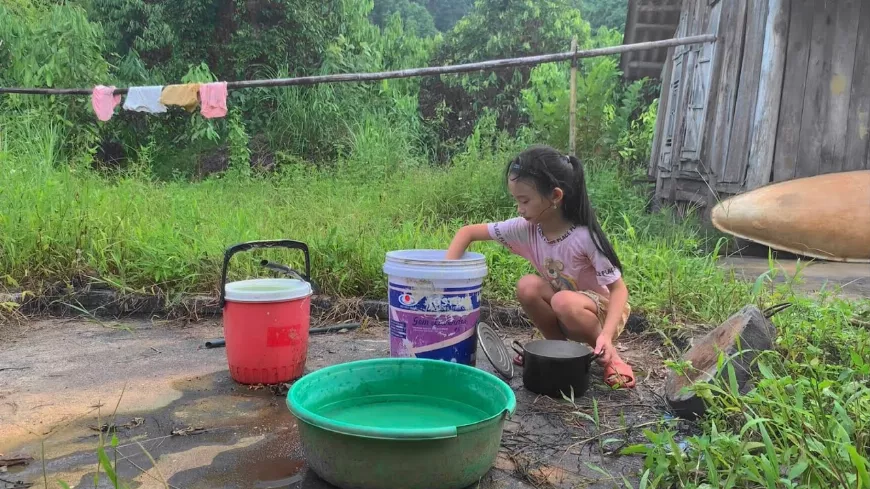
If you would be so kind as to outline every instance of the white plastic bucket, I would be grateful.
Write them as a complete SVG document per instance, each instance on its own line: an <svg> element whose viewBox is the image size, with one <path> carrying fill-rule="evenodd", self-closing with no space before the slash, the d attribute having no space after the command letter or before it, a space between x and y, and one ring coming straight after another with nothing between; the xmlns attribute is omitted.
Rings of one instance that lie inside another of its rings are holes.
<svg viewBox="0 0 870 489"><path fill-rule="evenodd" d="M437 359L470 365L475 365L477 345L476 327L479 320L482 283L487 274L486 258L479 253L468 253L460 260L445 260L446 252L441 250L405 250L388 252L383 269L388 277L389 316L391 356Z"/></svg>

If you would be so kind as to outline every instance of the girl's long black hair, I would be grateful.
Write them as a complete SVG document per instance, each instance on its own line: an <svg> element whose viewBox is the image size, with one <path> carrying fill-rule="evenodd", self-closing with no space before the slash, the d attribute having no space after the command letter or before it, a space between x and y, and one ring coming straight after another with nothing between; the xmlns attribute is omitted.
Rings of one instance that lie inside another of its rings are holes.
<svg viewBox="0 0 870 489"><path fill-rule="evenodd" d="M509 163L506 173L506 178L512 180L526 180L533 183L538 192L547 199L557 187L563 191L562 210L564 217L576 225L587 227L597 249L607 257L613 265L622 270L621 262L598 222L588 196L582 162L576 157L563 155L558 151L548 146L536 145L525 150Z"/></svg>

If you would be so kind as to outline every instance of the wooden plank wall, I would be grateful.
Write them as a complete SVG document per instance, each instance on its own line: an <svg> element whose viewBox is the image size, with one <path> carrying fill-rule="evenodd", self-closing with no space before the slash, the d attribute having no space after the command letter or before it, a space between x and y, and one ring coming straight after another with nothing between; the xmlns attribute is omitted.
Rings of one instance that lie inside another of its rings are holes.
<svg viewBox="0 0 870 489"><path fill-rule="evenodd" d="M789 0L769 0L764 39L761 71L755 116L752 122L748 164L745 187L747 190L757 188L769 183L772 170L780 105L782 93L785 59L789 21L790 4Z"/></svg>
<svg viewBox="0 0 870 489"><path fill-rule="evenodd" d="M742 65L738 84L737 95L732 128L726 151L720 163L722 170L718 175L719 182L728 183L742 183L745 177L749 156L752 122L755 116L759 84L761 77L764 39L766 22L768 11L768 2L764 0L752 0L748 3Z"/></svg>
<svg viewBox="0 0 870 489"><path fill-rule="evenodd" d="M693 83L692 56L671 59L665 73L681 81L680 89L668 93L664 86L660 112L665 118L656 129L656 151L651 156L650 175L657 178L656 197L666 201L698 201L698 195L706 192L708 206L723 198L774 182L833 172L870 169L870 35L870 0L733 0L721 2L717 42L700 147L700 158L682 153L686 115L689 110L688 87ZM710 12L718 3L707 0L685 0L679 33L689 35L710 31ZM669 127L673 137L672 146L667 146Z"/></svg>
<svg viewBox="0 0 870 489"><path fill-rule="evenodd" d="M870 40L870 2L863 0L842 0L823 2L812 0L792 0L784 82L774 160L772 181L780 181L841 171L869 168L870 146L870 58L867 53Z"/></svg>
<svg viewBox="0 0 870 489"><path fill-rule="evenodd" d="M673 92L661 91L659 114L666 119L658 124L654 138L656 151L651 155L650 175L657 178L656 197L669 201L681 200L702 205L715 198L716 175L721 173L733 122L743 58L744 30L749 3L766 0L686 0L683 5L681 22L676 35L693 35L703 33L714 33L720 36L716 44L674 53L674 58L664 67L667 74L680 82L679 88ZM712 147L722 152L721 156L711 157L715 152ZM672 144L668 146L669 131L672 131ZM694 138L687 143L686 136ZM725 189L732 192L732 185Z"/></svg>
<svg viewBox="0 0 870 489"><path fill-rule="evenodd" d="M628 10L623 42L626 44L672 38L680 18L682 0L629 0ZM668 59L668 48L655 49L622 54L620 62L620 68L623 72L625 79L631 81L647 77L655 79L661 75L662 69Z"/></svg>
<svg viewBox="0 0 870 489"><path fill-rule="evenodd" d="M672 58L666 66L664 72L668 82L662 90L659 114L650 165L650 175L656 179L656 196L662 200L691 202L696 205L704 205L712 188L707 184L710 168L701 158L713 104L713 94L718 83L721 60L721 43L675 48ZM706 33L718 34L722 25L723 13L730 1L687 0L683 3L681 23L676 36Z"/></svg>
<svg viewBox="0 0 870 489"><path fill-rule="evenodd" d="M728 159L728 151L735 119L735 113L743 61L747 16L750 0L735 0L726 3L723 13L719 32L721 33L718 43L721 49L721 58L717 68L720 70L718 83L710 89L713 90L709 121L705 129L704 146L702 150L702 158L712 170L708 177L716 191L722 191L721 185L725 183L723 177ZM712 195L710 201L716 198Z"/></svg>
<svg viewBox="0 0 870 489"><path fill-rule="evenodd" d="M844 161L843 170L848 171L864 169L870 169L870 56L867 51L870 47L870 1L862 1L856 47L856 62L853 73L846 133L847 137L847 147Z"/></svg>
<svg viewBox="0 0 870 489"><path fill-rule="evenodd" d="M669 98L673 67L673 63L666 63L663 68L662 73L658 112L650 156L650 162L648 170L648 177L654 181L656 177L659 158L662 148L662 140L664 136L664 127L666 120L666 111L669 106ZM673 48L668 48L668 58L672 58L673 54Z"/></svg>
<svg viewBox="0 0 870 489"><path fill-rule="evenodd" d="M777 139L774 156L773 181L782 181L794 178L800 138L800 130L804 107L803 99L806 88L814 8L815 0L792 0L788 39L786 50L786 60L782 96L782 100L789 103L781 103L777 132Z"/></svg>

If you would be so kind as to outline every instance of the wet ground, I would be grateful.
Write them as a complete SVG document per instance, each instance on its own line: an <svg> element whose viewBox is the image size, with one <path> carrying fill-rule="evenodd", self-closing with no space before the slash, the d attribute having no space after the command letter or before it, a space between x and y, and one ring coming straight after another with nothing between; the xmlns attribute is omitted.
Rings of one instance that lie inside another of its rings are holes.
<svg viewBox="0 0 870 489"><path fill-rule="evenodd" d="M61 320L0 326L0 454L33 456L35 462L0 474L0 489L12 489L14 480L41 486L58 487L58 479L74 487L93 487L102 423L117 425L118 449L106 448L109 458L117 461L119 476L130 488L331 488L306 468L295 421L281 398L268 388L256 389L234 383L229 377L224 349L203 349L204 340L223 335L219 321L189 325L132 321L102 323ZM480 488L577 487L621 487L622 476L635 480L642 465L642 458L614 455L619 448L642 439L642 430L662 422L661 402L655 393L666 375L656 346L630 334L622 342L626 357L635 367L639 388L631 392L610 390L600 381L601 369L594 369L592 391L571 403L538 397L523 389L519 371L510 383L518 397L518 413L506 424L501 453L492 471L480 482ZM312 337L307 366L308 371L337 363L389 355L386 328L379 325L357 331ZM99 477L98 488L112 487L105 475ZM513 331L509 336L527 340L530 333ZM482 353L477 366L492 371ZM598 401L597 424L594 420L593 398Z"/></svg>

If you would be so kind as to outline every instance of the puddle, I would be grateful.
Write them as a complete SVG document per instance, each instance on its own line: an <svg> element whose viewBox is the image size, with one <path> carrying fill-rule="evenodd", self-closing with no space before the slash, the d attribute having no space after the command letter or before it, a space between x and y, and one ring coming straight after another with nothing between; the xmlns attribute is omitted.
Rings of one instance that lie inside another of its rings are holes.
<svg viewBox="0 0 870 489"><path fill-rule="evenodd" d="M257 482L253 486L257 489L274 489L281 488L303 481L303 476L302 471L305 467L304 461L300 460L291 460L283 463L275 463L271 461L264 461L255 463L250 466L246 467L246 471L253 474L251 479Z"/></svg>
<svg viewBox="0 0 870 489"><path fill-rule="evenodd" d="M305 465L295 423L290 427L274 430L259 441L244 447L230 448L218 454L207 467L196 467L176 473L167 479L170 485L192 489L202 489L220 487L245 487L266 489L285 488L302 481L305 471Z"/></svg>
<svg viewBox="0 0 870 489"><path fill-rule="evenodd" d="M224 371L208 376L181 380L172 384L179 394L177 399L166 406L152 411L126 413L117 417L114 423L121 425L134 418L143 418L141 424L129 429L120 428L117 433L119 440L117 469L119 476L132 487L149 488L164 478L173 486L188 489L230 487L246 487L267 489L291 487L301 480L305 469L295 420L280 397L276 397L267 390L252 390L233 382ZM74 487L94 487L93 476L97 461L98 434L88 427L97 424L95 414L57 428L45 442L46 468L50 481L64 480ZM38 461L14 473L15 478L42 486L42 465ZM42 449L38 441L20 446L11 451L31 454L37 458ZM184 427L200 427L206 430L199 434L184 436L171 436L172 431ZM113 450L107 447L110 458L114 458ZM109 421L104 412L103 422ZM158 463L155 469L152 458Z"/></svg>

